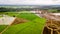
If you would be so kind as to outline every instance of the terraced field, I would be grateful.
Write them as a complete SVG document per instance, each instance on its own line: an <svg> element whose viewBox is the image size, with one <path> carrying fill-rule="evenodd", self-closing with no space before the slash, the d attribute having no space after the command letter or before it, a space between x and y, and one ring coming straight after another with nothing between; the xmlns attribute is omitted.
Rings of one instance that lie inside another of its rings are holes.
<svg viewBox="0 0 60 34"><path fill-rule="evenodd" d="M21 18L28 20L27 22L18 24L12 25L8 28L7 27L6 31L2 30L5 31L1 34L42 34L42 33L44 26L44 25L46 21L44 18L41 18L35 15L36 14L26 13L19 13L15 12L17 13L9 12L5 12L4 14L12 17ZM0 31L1 33L2 29L5 29L5 25L4 27L0 26L1 27Z"/></svg>

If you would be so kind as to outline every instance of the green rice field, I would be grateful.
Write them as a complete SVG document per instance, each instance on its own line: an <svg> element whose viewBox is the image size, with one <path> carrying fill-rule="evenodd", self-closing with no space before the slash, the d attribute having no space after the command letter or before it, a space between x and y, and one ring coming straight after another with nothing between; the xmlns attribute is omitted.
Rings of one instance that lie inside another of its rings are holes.
<svg viewBox="0 0 60 34"><path fill-rule="evenodd" d="M41 18L35 15L36 14L26 13L20 13L8 12L4 12L4 14L12 17L14 16L18 18L22 18L30 21L25 23L13 25L11 26L4 32L1 34L42 34L43 29L46 21L44 18ZM0 32L7 27L5 26L6 25L2 26L0 24Z"/></svg>

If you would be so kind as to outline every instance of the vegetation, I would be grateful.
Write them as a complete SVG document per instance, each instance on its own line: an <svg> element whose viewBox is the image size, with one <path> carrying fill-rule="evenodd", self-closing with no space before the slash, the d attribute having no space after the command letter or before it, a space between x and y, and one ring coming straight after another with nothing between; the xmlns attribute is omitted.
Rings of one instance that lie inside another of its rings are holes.
<svg viewBox="0 0 60 34"><path fill-rule="evenodd" d="M10 7L12 8L6 7L0 7L0 12L14 12L25 11L30 11L36 9L34 8L14 8Z"/></svg>
<svg viewBox="0 0 60 34"><path fill-rule="evenodd" d="M0 25L0 32L4 30L7 26L8 25Z"/></svg>
<svg viewBox="0 0 60 34"><path fill-rule="evenodd" d="M6 31L1 34L42 34L42 33L45 23L46 20L43 18L41 18L29 12L26 11L28 11L36 9L36 8L31 8L32 9L28 8L12 8L0 7L0 14L4 14L12 17L22 18L28 20L29 20L29 22L18 24L10 26ZM58 9L49 9L47 8L43 9L41 8L43 10L48 10L50 12L55 13L60 12L60 10ZM7 26L8 25L0 25L0 32L4 30ZM37 9L41 9L39 8L37 8ZM21 12L23 13L20 13ZM1 17L1 16L0 15L0 17Z"/></svg>
<svg viewBox="0 0 60 34"><path fill-rule="evenodd" d="M39 18L34 19L33 21L30 22L24 23L23 24L17 24L17 25L10 26L3 34L42 34L43 28L45 23L45 20L41 18L41 20ZM38 19L36 20L36 19ZM37 20L39 20L37 21ZM42 21L44 21L42 22ZM39 21L39 22L38 22ZM16 28L16 29L15 29Z"/></svg>
<svg viewBox="0 0 60 34"><path fill-rule="evenodd" d="M59 13L60 11L60 10L56 9L48 9L49 12L55 13Z"/></svg>
<svg viewBox="0 0 60 34"><path fill-rule="evenodd" d="M28 20L30 21L25 23L13 25L11 26L4 32L1 34L42 34L43 28L45 23L45 19L43 18L41 18L33 14L29 13L18 13L8 12L4 12L4 14L12 17L14 16L18 18L23 18ZM3 27L2 29L4 29Z"/></svg>
<svg viewBox="0 0 60 34"><path fill-rule="evenodd" d="M29 13L17 13L5 12L4 14L14 17L13 16L20 18L23 18L28 20L32 20L36 18L41 18L37 16L32 13L33 14ZM28 11L24 11L22 12L26 12Z"/></svg>
<svg viewBox="0 0 60 34"><path fill-rule="evenodd" d="M36 8L19 8L7 7L0 7L0 12L18 12L23 11L27 11L38 10L36 9L41 10L48 10L50 12L55 13L60 12L60 8L58 7L48 7Z"/></svg>
<svg viewBox="0 0 60 34"><path fill-rule="evenodd" d="M1 15L0 18L2 17Z"/></svg>

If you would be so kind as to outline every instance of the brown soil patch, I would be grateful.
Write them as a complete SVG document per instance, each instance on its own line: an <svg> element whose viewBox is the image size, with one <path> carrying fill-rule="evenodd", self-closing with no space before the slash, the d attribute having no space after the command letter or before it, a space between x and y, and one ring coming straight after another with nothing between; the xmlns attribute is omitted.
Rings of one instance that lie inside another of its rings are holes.
<svg viewBox="0 0 60 34"><path fill-rule="evenodd" d="M16 18L11 25L16 24L18 24L28 22L28 20L21 18Z"/></svg>
<svg viewBox="0 0 60 34"><path fill-rule="evenodd" d="M43 34L60 34L60 21L51 20L47 20L46 25L44 29Z"/></svg>
<svg viewBox="0 0 60 34"><path fill-rule="evenodd" d="M12 24L8 26L1 32L0 33L1 34L7 30L11 25L14 25L22 23L28 22L28 20L21 18L16 18L12 23Z"/></svg>

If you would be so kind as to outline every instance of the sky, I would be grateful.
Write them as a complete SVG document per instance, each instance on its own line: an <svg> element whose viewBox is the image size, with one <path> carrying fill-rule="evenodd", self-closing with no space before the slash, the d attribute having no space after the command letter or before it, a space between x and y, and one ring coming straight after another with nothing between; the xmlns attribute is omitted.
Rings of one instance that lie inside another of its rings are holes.
<svg viewBox="0 0 60 34"><path fill-rule="evenodd" d="M59 5L60 4L60 0L0 0L0 5Z"/></svg>

